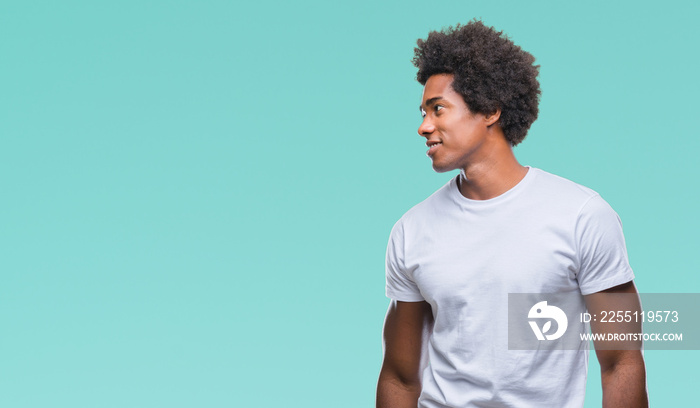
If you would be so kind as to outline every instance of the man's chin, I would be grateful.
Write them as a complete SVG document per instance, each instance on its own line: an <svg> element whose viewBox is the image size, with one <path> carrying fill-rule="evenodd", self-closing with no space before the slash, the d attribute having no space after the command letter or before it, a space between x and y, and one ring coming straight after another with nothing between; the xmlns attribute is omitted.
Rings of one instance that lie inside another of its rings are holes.
<svg viewBox="0 0 700 408"><path fill-rule="evenodd" d="M453 167L443 166L434 162L433 163L432 167L435 172L439 173L443 173L448 172L455 169Z"/></svg>

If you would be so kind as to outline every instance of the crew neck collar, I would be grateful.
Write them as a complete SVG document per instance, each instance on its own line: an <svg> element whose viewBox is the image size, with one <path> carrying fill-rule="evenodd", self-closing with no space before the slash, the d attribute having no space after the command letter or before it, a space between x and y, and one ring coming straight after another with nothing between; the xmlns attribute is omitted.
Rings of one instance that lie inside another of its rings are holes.
<svg viewBox="0 0 700 408"><path fill-rule="evenodd" d="M460 174L451 179L449 187L450 193L457 204L463 206L490 206L505 201L518 194L537 176L538 169L529 166L525 166L528 170L524 177L513 187L500 195L489 199L483 200L470 199L461 194L457 181L460 176Z"/></svg>

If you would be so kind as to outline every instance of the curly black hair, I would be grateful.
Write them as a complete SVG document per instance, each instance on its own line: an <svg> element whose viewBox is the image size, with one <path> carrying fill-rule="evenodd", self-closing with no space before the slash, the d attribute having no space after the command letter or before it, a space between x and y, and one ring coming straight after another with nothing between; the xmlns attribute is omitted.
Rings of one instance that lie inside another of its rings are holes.
<svg viewBox="0 0 700 408"><path fill-rule="evenodd" d="M503 33L485 25L481 21L474 19L466 24L430 32L426 40L418 39L412 63L418 68L417 81L424 86L430 76L438 74L454 74L452 88L460 94L471 111L484 114L494 113L497 109L501 110L499 123L507 140L514 146L524 139L530 126L537 119L540 88L537 78L539 71L539 65L534 65L535 58L515 44Z"/></svg>

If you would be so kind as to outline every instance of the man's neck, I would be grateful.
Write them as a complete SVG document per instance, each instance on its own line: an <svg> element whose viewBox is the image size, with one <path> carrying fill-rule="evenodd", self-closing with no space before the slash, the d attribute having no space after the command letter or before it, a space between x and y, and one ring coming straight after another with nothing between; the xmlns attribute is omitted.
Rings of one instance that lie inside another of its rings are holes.
<svg viewBox="0 0 700 408"><path fill-rule="evenodd" d="M500 154L490 155L489 158L470 165L462 169L459 179L459 188L462 195L470 199L477 200L487 200L498 196L506 192L515 186L524 178L528 171L526 167L520 165L513 154L509 144L506 151L501 151Z"/></svg>

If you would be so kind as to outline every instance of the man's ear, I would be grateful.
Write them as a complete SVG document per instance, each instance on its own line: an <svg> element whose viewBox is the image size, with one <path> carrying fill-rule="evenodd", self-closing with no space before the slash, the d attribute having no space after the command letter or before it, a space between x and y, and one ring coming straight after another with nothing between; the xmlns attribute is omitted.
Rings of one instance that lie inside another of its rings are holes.
<svg viewBox="0 0 700 408"><path fill-rule="evenodd" d="M484 118L486 122L487 127L489 127L495 123L499 120L501 114L501 110L497 109L496 111L490 114L485 115Z"/></svg>

